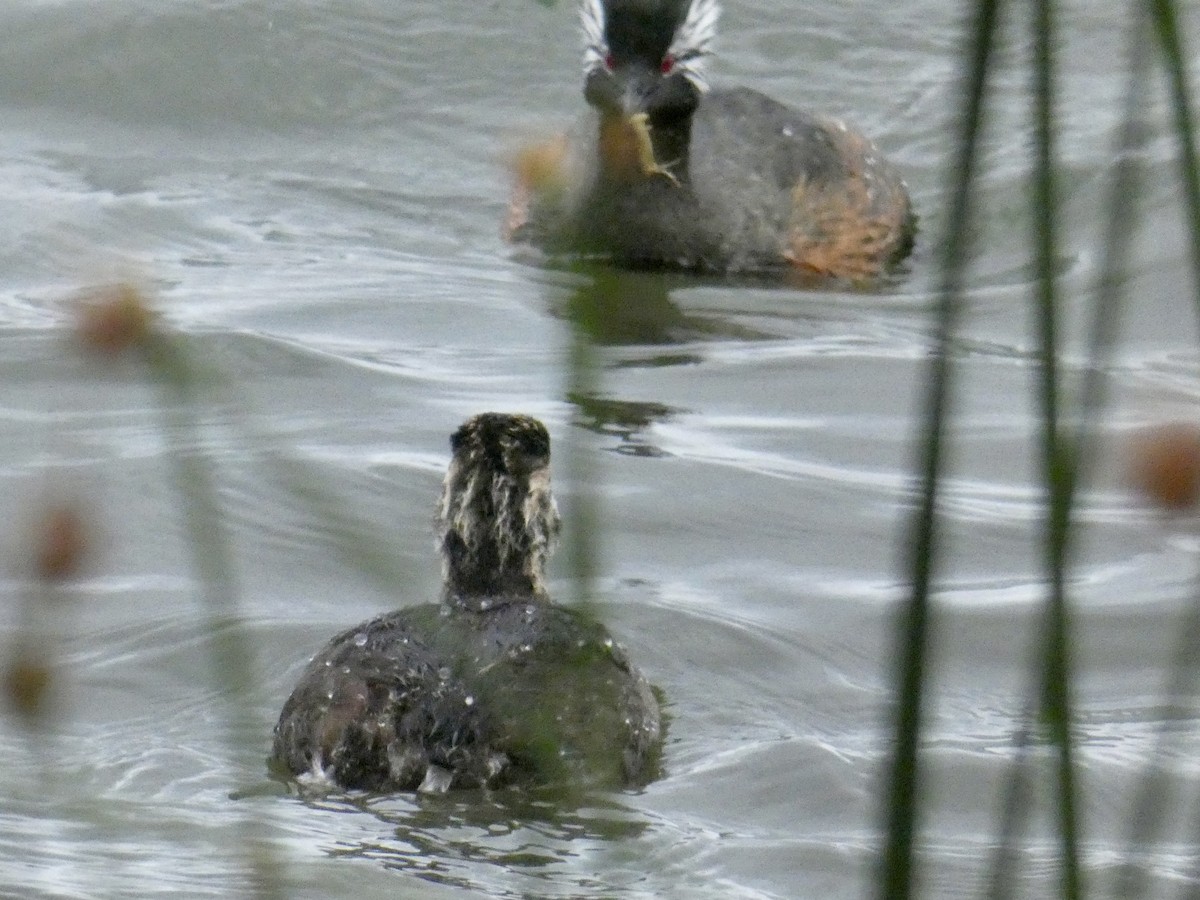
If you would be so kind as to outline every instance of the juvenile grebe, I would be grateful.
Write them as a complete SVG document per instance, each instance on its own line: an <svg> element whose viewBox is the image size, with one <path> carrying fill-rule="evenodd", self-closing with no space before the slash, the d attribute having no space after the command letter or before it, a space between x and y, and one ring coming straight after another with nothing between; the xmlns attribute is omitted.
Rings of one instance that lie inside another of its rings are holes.
<svg viewBox="0 0 1200 900"><path fill-rule="evenodd" d="M437 534L443 562L442 602L403 608L342 632L312 659L283 708L274 734L273 765L295 778L331 782L345 789L444 791L451 787L489 786L513 782L567 782L592 786L637 785L653 778L661 741L660 710L651 688L607 630L580 610L552 604L544 584L544 567L561 525L549 478L550 439L544 424L528 416L487 413L470 418L451 437L452 453L437 514Z"/></svg>
<svg viewBox="0 0 1200 900"><path fill-rule="evenodd" d="M583 0L585 97L592 110L569 135L523 152L517 162L517 183L506 228L507 237L555 252L599 255L626 267L691 269L718 272L792 268L809 275L860 280L875 278L911 251L915 224L905 183L869 140L842 122L797 111L749 88L709 89L705 63L712 50L720 8L718 0Z"/></svg>

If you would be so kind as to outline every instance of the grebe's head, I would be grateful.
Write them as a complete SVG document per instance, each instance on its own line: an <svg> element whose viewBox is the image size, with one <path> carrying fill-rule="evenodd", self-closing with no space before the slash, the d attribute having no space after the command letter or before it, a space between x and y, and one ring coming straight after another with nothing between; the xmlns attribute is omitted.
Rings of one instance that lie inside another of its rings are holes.
<svg viewBox="0 0 1200 900"><path fill-rule="evenodd" d="M659 177L676 186L689 179L688 151L692 118L708 86L704 64L712 51L720 9L718 0L582 0L581 19L584 37L585 100L600 114L599 159L607 177L620 182Z"/></svg>
<svg viewBox="0 0 1200 900"><path fill-rule="evenodd" d="M603 112L626 117L645 112L653 125L662 125L674 119L690 117L708 86L704 64L711 53L720 12L719 0L581 0L581 20L584 37L585 96L589 103Z"/></svg>
<svg viewBox="0 0 1200 900"><path fill-rule="evenodd" d="M544 425L533 417L485 412L466 421L451 437L452 458L444 482L437 520L438 540L443 559L444 581L448 599L470 604L473 599L531 594L544 597L544 566L557 538L561 520L550 487L550 437Z"/></svg>

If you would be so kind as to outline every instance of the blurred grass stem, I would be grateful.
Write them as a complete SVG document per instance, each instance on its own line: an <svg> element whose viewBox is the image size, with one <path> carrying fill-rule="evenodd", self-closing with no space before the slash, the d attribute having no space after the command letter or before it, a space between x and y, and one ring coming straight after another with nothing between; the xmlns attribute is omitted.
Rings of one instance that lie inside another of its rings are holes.
<svg viewBox="0 0 1200 900"><path fill-rule="evenodd" d="M180 339L157 331L145 339L145 350L151 372L163 387L163 428L171 447L168 456L182 501L184 523L193 566L207 615L213 682L225 700L228 745L238 761L244 756L246 735L259 733L258 722L252 713L250 691L254 681L254 654L238 619L239 592L234 575L234 560L219 504L217 487L210 463L202 452L203 443L196 417L201 402L195 389L197 381L190 359ZM261 826L249 813L241 821L244 848L255 896L263 898L283 898L281 870L268 844L260 840Z"/></svg>
<svg viewBox="0 0 1200 900"><path fill-rule="evenodd" d="M939 263L941 273L936 314L936 330L929 374L920 458L921 498L909 538L912 592L902 611L894 683L898 688L892 766L885 789L886 833L878 895L885 900L909 900L915 889L915 841L919 779L918 750L929 631L929 603L935 562L937 494L943 463L942 444L950 400L951 343L962 302L962 288L968 253L968 228L979 137L983 121L984 100L1000 10L1000 0L982 0L976 6L965 59L967 64L949 210Z"/></svg>
<svg viewBox="0 0 1200 900"><path fill-rule="evenodd" d="M1075 457L1060 428L1058 357L1058 296L1055 272L1058 255L1058 200L1056 187L1054 66L1053 47L1056 30L1052 0L1037 0L1033 7L1035 156L1033 194L1041 414L1044 481L1048 514L1043 542L1045 575L1049 592L1043 630L1045 637L1043 664L1042 713L1058 755L1056 802L1063 898L1077 900L1083 893L1072 735L1072 685L1070 620L1065 580L1071 546L1071 515L1075 478Z"/></svg>
<svg viewBox="0 0 1200 900"><path fill-rule="evenodd" d="M565 528L564 553L575 589L575 603L587 604L595 598L595 582L598 569L597 548L600 531L599 508L586 467L582 441L578 439L587 398L596 396L599 389L599 357L592 335L599 333L598 315L612 304L610 293L619 289L620 279L613 273L591 266L580 266L577 274L588 280L575 290L570 302L570 319L572 323L567 361L566 397L574 411L573 438L568 445L565 473L573 494L570 516Z"/></svg>
<svg viewBox="0 0 1200 900"><path fill-rule="evenodd" d="M1186 64L1187 57L1183 45L1176 8L1173 0L1147 0L1155 33L1158 39L1163 60L1166 67L1175 123L1175 131L1179 144L1180 177L1185 191L1185 204L1190 227L1192 265L1198 317L1200 317L1200 166L1195 147L1195 131L1192 121L1193 102Z"/></svg>

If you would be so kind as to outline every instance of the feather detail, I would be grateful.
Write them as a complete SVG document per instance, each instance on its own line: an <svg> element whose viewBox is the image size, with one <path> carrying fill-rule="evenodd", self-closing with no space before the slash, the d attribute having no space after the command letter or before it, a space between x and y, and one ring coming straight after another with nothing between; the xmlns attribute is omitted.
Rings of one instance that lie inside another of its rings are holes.
<svg viewBox="0 0 1200 900"><path fill-rule="evenodd" d="M721 9L719 0L692 0L685 18L676 31L668 52L674 59L679 70L703 93L709 88L705 68L706 57L712 55ZM585 5L598 4L598 0L586 0Z"/></svg>
<svg viewBox="0 0 1200 900"><path fill-rule="evenodd" d="M595 69L603 66L608 53L607 42L605 36L605 12L602 0L583 0L580 9L580 17L584 47L583 66L585 75Z"/></svg>

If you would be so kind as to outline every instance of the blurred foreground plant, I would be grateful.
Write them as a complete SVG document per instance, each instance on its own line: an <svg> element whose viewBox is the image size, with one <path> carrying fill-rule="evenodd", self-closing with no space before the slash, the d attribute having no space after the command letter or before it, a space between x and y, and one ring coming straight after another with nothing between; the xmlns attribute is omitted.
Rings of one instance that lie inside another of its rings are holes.
<svg viewBox="0 0 1200 900"><path fill-rule="evenodd" d="M204 439L198 420L203 401L198 388L198 371L185 340L169 330L151 308L144 292L132 284L117 284L90 290L79 298L77 336L85 349L113 362L128 355L144 366L147 376L161 387L163 397L159 406L173 480L179 493L193 571L208 622L209 652L213 684L224 701L227 745L236 760L246 748L247 736L260 734L261 726L252 712L250 691L256 682L253 649L238 621L239 595L229 537L218 502L218 491L210 463L203 451ZM242 821L245 858L256 897L283 897L282 870L271 845L262 839L262 823L248 812Z"/></svg>
<svg viewBox="0 0 1200 900"><path fill-rule="evenodd" d="M88 555L90 526L81 504L74 500L56 499L42 503L24 536L30 582L20 599L19 621L4 668L3 687L8 707L32 727L42 726L47 712L59 654L57 643L58 620L70 600L65 594L68 583L80 574Z"/></svg>
<svg viewBox="0 0 1200 900"><path fill-rule="evenodd" d="M1039 725L1056 754L1055 800L1062 898L1079 898L1085 894L1072 734L1070 602L1066 588L1074 530L1073 512L1078 486L1090 467L1097 420L1104 403L1103 380L1119 328L1130 236L1137 217L1138 180L1137 153L1142 138L1150 36L1155 36L1170 87L1186 206L1189 214L1197 296L1200 300L1200 181L1190 117L1192 102L1176 8L1172 0L1147 0L1130 4L1128 86L1124 124L1119 134L1090 335L1090 355L1076 404L1065 403L1058 376L1059 336L1055 262L1059 257L1055 91L1057 80L1053 57L1057 5L1051 0L1030 3L1033 143L1032 192L1034 253L1037 275L1033 308L1040 346L1036 394L1040 400L1045 518L1042 535L1047 592L1035 680L1027 704L1026 722L1015 737L1016 749L1005 794L995 858L987 888L989 898L1010 897L1015 889L1015 840L1031 810L1030 746ZM909 537L912 590L897 631L895 742L885 800L885 842L878 896L891 900L917 893L916 854L920 790L919 745L932 608L929 600L937 564L937 507L953 368L953 338L961 303L979 135L986 117L986 95L1003 6L1001 0L978 0L964 55L965 64L950 201L939 264L941 272L936 331L920 439L921 504ZM1179 465L1179 440L1142 459L1139 484L1169 506L1183 506L1195 495L1195 472ZM1134 804L1131 853L1161 824L1162 811L1146 812L1154 781L1148 778ZM1120 882L1118 897L1142 896L1147 882L1143 875ZM1193 647L1199 612L1188 617L1188 645ZM1181 646L1170 682L1176 686L1186 652ZM1148 761L1148 772L1158 765L1162 757Z"/></svg>

